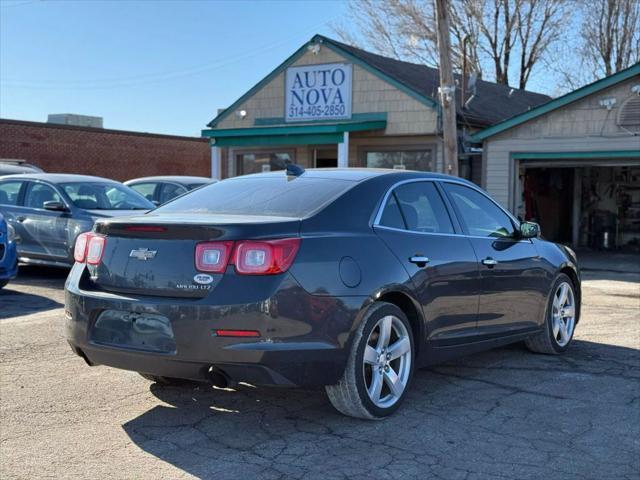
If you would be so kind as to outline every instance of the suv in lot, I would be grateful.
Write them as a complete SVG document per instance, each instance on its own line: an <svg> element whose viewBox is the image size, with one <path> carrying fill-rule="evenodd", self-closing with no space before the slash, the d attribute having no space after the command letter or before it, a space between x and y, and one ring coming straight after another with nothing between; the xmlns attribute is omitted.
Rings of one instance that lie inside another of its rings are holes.
<svg viewBox="0 0 640 480"><path fill-rule="evenodd" d="M0 176L5 175L27 173L41 173L44 171L36 166L28 163L24 160L18 159L0 159Z"/></svg>

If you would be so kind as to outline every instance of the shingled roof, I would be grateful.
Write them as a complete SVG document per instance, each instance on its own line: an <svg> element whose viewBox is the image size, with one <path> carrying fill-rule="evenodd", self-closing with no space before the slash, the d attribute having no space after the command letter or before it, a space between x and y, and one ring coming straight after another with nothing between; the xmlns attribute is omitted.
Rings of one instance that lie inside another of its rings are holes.
<svg viewBox="0 0 640 480"><path fill-rule="evenodd" d="M460 88L456 90L456 100L459 119L463 122L476 126L488 126L502 121L549 101L551 97L543 94L512 88L508 86L477 79L474 97L468 103L466 108L461 108L460 95ZM437 100L439 83L439 70L423 65L402 61L372 53L331 39L323 36L317 35L323 42L332 44L339 49L344 50L419 94ZM460 84L460 75L455 75L456 83Z"/></svg>
<svg viewBox="0 0 640 480"><path fill-rule="evenodd" d="M439 70L425 65L402 61L372 53L337 41L321 35L314 35L312 39L306 43L268 75L225 110L219 113L207 126L213 127L232 112L248 98L265 85L307 51L308 46L315 43L322 43L348 59L359 63L373 73L388 81L420 101L432 107L438 107ZM456 91L456 100L459 123L476 127L484 128L525 112L549 101L551 97L543 94L512 88L508 86L477 79L474 98L467 98L466 107L462 108L460 99L461 93L460 87ZM456 75L456 82L460 83L460 75Z"/></svg>

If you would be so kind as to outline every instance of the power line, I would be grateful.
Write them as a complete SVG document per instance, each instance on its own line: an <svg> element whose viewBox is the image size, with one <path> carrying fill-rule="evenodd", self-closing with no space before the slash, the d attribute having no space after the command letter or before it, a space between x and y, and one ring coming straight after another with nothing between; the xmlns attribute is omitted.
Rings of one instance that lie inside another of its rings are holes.
<svg viewBox="0 0 640 480"><path fill-rule="evenodd" d="M107 79L75 80L66 80L28 81L6 78L0 80L3 86L11 88L42 90L67 89L92 90L97 89L106 89L131 86L136 86L162 82L197 75L225 67L262 54L298 40L303 34L307 36L310 31L314 31L333 19L329 19L287 39L255 49L242 55L235 55L204 64L183 69L174 70Z"/></svg>

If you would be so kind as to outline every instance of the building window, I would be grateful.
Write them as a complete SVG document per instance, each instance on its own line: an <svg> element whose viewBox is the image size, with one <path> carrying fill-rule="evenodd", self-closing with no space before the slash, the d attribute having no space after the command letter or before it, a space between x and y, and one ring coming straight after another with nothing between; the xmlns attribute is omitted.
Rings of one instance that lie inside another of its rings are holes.
<svg viewBox="0 0 640 480"><path fill-rule="evenodd" d="M434 171L434 157L433 150L426 148L388 148L380 147L364 150L364 163L367 168L382 168L430 171Z"/></svg>
<svg viewBox="0 0 640 480"><path fill-rule="evenodd" d="M242 175L272 171L285 169L288 164L295 162L295 155L293 150L288 151L266 151L256 152L256 151L236 153L236 175Z"/></svg>

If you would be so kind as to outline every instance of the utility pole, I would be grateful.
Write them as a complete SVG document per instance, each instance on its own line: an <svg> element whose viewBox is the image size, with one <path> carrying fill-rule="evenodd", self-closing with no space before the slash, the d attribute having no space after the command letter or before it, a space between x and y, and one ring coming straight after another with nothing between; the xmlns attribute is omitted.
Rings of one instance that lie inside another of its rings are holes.
<svg viewBox="0 0 640 480"><path fill-rule="evenodd" d="M457 128L456 123L455 86L451 63L451 47L450 42L448 0L435 0L436 9L438 48L439 53L440 97L442 108L443 148L445 172L451 175L458 176Z"/></svg>

